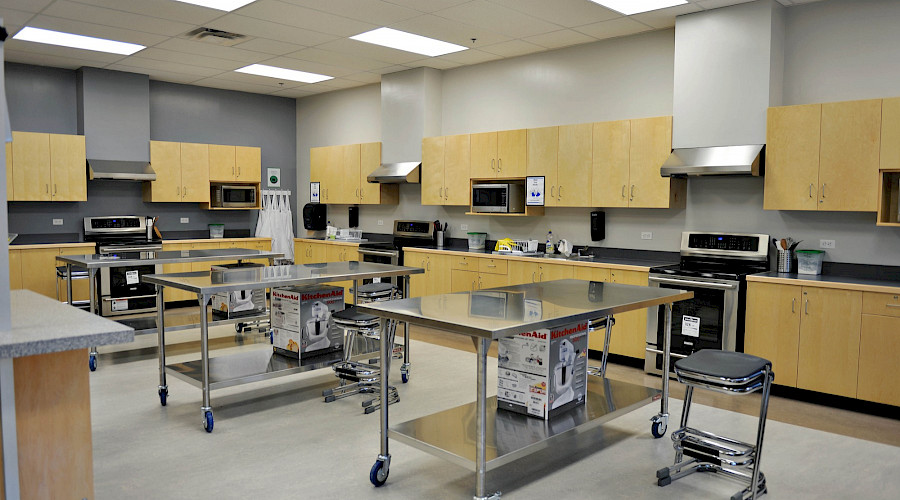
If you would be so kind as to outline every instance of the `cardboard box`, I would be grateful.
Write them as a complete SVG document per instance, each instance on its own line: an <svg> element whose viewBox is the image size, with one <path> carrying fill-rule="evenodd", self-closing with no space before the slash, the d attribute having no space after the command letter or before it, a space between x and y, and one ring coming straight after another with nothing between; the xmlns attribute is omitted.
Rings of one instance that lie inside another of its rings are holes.
<svg viewBox="0 0 900 500"><path fill-rule="evenodd" d="M265 289L256 289L217 293L213 295L211 300L213 317L217 319L228 319L246 316L252 316L264 313L266 309L266 300ZM212 271L225 271L235 269L253 267L265 267L260 264L254 263L240 263L210 266Z"/></svg>
<svg viewBox="0 0 900 500"><path fill-rule="evenodd" d="M311 285L272 289L271 324L273 328L273 341L275 352L300 358L309 353L319 354L343 350L343 330L336 326L331 315L344 309L344 288L325 285Z"/></svg>
<svg viewBox="0 0 900 500"><path fill-rule="evenodd" d="M584 403L587 390L587 371L588 331L587 322L526 332L500 340L498 348L498 408L546 419Z"/></svg>

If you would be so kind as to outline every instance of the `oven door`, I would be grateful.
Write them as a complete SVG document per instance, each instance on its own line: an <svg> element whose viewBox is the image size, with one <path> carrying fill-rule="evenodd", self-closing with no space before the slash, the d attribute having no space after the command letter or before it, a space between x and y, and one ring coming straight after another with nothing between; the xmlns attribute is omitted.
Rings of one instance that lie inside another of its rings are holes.
<svg viewBox="0 0 900 500"><path fill-rule="evenodd" d="M358 253L362 262L368 262L395 265L399 265L400 257L400 251L392 249L380 249L360 247ZM402 292L402 279L398 277L382 278L366 279L361 283L366 284L374 282L389 282L397 286Z"/></svg>
<svg viewBox="0 0 900 500"><path fill-rule="evenodd" d="M735 350L736 340L740 282L735 281L700 278L685 278L651 274L649 278L649 286L690 291L694 293L693 299L676 302L672 304L671 345L670 349L671 355L670 366L674 366L674 361L687 356L701 349L714 349ZM661 354L665 330L665 308L661 307L656 315L648 314L648 325L647 338L648 349L645 359L645 372L661 374L663 356Z"/></svg>
<svg viewBox="0 0 900 500"><path fill-rule="evenodd" d="M135 266L102 268L100 274L101 310L102 316L112 316L145 312L151 312L156 310L156 286L141 281L144 275L162 273L162 266L154 265L146 265L142 266Z"/></svg>

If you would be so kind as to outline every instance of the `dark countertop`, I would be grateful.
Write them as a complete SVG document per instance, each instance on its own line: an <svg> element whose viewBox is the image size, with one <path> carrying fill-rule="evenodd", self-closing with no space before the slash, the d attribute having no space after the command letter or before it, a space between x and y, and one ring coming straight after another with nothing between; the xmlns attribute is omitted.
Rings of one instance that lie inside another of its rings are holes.
<svg viewBox="0 0 900 500"><path fill-rule="evenodd" d="M465 246L456 245L440 247L434 246L414 247L421 249L459 252L475 254L481 256L490 256L513 257L539 260L543 262L548 262L592 264L606 264L645 267L654 267L678 263L678 254L667 252L652 252L650 256L644 255L651 252L630 251L639 254L632 258L620 256L622 249L591 248L588 253L594 257L590 259L570 259L562 258L560 254L549 258L542 255L529 256L506 254L495 254L488 248L475 250L467 248L467 242Z"/></svg>
<svg viewBox="0 0 900 500"><path fill-rule="evenodd" d="M46 233L44 234L19 234L9 246L24 245L49 244L83 243L82 235L78 233Z"/></svg>
<svg viewBox="0 0 900 500"><path fill-rule="evenodd" d="M835 274L821 274L817 275L793 273L781 273L773 271L772 272L760 273L752 275L752 277L765 278L776 278L785 280L808 281L827 283L835 283L849 285L856 285L866 287L878 287L895 288L900 290L900 280L894 279L880 279L868 277L850 276Z"/></svg>

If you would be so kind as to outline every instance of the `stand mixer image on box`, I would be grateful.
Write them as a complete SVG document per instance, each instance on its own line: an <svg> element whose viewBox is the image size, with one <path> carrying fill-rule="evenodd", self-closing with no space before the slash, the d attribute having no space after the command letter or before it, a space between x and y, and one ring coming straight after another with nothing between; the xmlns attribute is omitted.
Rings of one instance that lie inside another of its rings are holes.
<svg viewBox="0 0 900 500"><path fill-rule="evenodd" d="M559 345L559 361L556 363L553 371L554 375L554 384L555 392L550 396L551 409L569 403L575 399L575 392L573 386L574 373L576 358L577 354L573 345L569 340L563 339Z"/></svg>
<svg viewBox="0 0 900 500"><path fill-rule="evenodd" d="M344 288L325 285L311 285L272 289L271 322L273 329L273 345L275 352L289 356L303 358L308 355L315 355L343 349L343 331L335 325L331 315L344 309Z"/></svg>
<svg viewBox="0 0 900 500"><path fill-rule="evenodd" d="M303 333L303 340L306 344L306 351L311 351L325 349L329 347L331 343L328 334L329 329L333 323L331 319L331 313L326 305L320 301L315 301L310 308L311 316L306 322Z"/></svg>

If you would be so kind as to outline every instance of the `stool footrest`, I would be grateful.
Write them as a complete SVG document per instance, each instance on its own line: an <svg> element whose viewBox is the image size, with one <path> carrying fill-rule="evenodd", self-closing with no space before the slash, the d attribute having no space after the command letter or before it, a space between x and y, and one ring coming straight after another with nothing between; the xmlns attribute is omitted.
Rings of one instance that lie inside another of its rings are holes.
<svg viewBox="0 0 900 500"><path fill-rule="evenodd" d="M724 461L721 456L740 458L748 458L747 462L735 463L731 463L731 465L743 465L747 463L751 463L755 453L755 446L751 444L688 427L674 432L672 438L675 443L676 449L680 446L686 449L691 448L698 452L706 454ZM704 452L703 449L711 449L719 455L713 456Z"/></svg>

